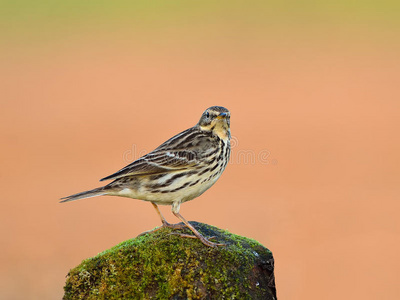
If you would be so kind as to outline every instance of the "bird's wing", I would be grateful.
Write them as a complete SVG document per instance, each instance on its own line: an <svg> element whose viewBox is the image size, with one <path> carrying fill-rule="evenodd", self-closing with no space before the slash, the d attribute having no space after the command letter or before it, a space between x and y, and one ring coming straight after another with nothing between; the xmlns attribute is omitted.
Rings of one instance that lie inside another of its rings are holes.
<svg viewBox="0 0 400 300"><path fill-rule="evenodd" d="M127 176L132 176L149 175L165 173L184 170L196 165L199 159L199 145L207 148L209 136L201 133L197 129L193 127L182 132L176 135L162 144L153 151L133 162L115 173L100 180L111 180ZM196 145L192 142L196 139Z"/></svg>
<svg viewBox="0 0 400 300"><path fill-rule="evenodd" d="M192 167L196 164L196 159L197 155L194 151L182 149L184 150L167 150L169 151L162 150L154 151L133 162L115 173L100 180L100 181L117 179L123 177L130 176L151 175L171 172L183 170Z"/></svg>

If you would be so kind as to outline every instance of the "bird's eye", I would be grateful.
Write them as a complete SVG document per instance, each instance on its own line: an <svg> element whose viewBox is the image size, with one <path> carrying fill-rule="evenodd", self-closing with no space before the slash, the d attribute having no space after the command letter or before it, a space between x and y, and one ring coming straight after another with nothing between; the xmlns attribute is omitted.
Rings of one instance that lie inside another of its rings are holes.
<svg viewBox="0 0 400 300"><path fill-rule="evenodd" d="M209 112L207 112L206 115L207 118L211 117L210 116Z"/></svg>

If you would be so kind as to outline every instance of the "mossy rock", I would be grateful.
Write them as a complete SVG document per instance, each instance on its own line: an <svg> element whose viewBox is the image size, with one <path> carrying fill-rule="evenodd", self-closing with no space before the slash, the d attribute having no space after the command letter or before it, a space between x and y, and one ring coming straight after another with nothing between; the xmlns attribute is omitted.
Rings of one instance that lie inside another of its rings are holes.
<svg viewBox="0 0 400 300"><path fill-rule="evenodd" d="M78 266L71 270L67 276L64 299L260 299L269 300L276 299L274 276L274 260L271 252L256 241L244 237L238 236L212 226L195 222L191 222L205 237L216 236L212 241L227 244L216 248L207 247L197 239L185 238L172 233L177 232L191 234L189 229L177 230L166 228L124 242L91 258L85 260Z"/></svg>

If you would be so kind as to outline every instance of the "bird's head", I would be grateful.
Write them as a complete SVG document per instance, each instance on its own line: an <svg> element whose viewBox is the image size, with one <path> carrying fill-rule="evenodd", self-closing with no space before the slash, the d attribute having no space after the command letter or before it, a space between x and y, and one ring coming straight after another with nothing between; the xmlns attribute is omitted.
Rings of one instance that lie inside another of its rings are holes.
<svg viewBox="0 0 400 300"><path fill-rule="evenodd" d="M230 134L230 114L229 110L223 107L219 106L214 106L205 110L200 119L198 125L201 130L208 131L213 131L217 135L223 140L230 139L231 135Z"/></svg>

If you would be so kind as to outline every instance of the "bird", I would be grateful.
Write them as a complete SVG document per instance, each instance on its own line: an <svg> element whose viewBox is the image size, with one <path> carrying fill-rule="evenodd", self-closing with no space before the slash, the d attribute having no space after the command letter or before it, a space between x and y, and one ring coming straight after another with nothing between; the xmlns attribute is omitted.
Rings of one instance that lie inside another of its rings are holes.
<svg viewBox="0 0 400 300"><path fill-rule="evenodd" d="M61 203L99 196L118 196L147 201L152 204L161 220L162 226L143 234L166 227L177 229L188 227L195 235L174 233L186 237L198 238L205 246L214 247L225 245L220 243L215 243L205 237L179 213L181 204L199 197L218 180L229 162L231 150L230 114L229 110L221 106L213 106L208 108L203 112L199 121L196 125L170 138L152 151L129 164L120 170L100 180L100 181L113 180L107 185L61 198ZM175 224L168 223L160 211L157 205L171 205L172 213L183 223Z"/></svg>

